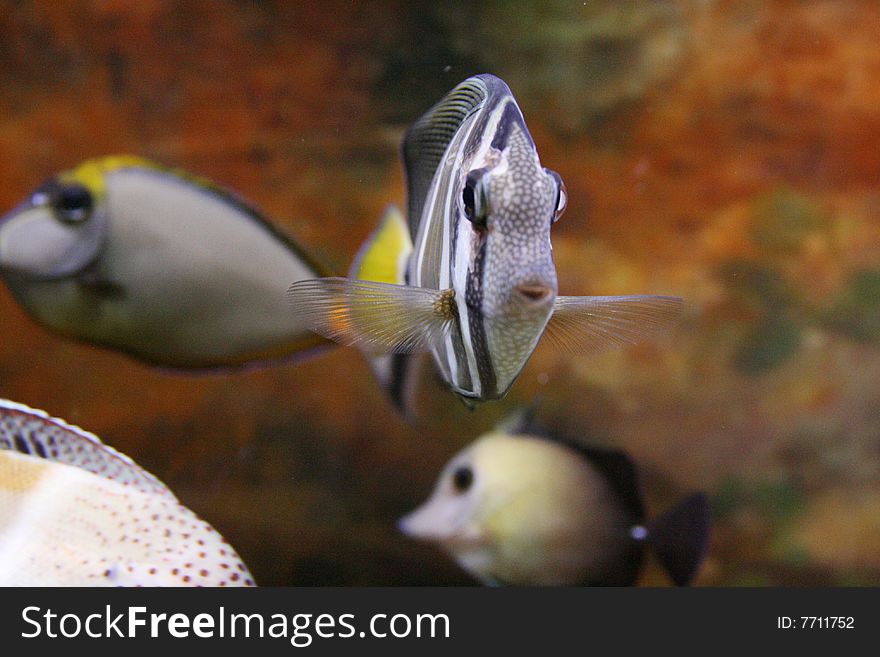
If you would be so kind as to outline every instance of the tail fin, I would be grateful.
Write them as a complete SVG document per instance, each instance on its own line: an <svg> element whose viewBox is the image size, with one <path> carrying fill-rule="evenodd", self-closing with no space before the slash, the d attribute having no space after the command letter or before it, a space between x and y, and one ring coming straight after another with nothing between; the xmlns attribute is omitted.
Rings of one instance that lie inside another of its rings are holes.
<svg viewBox="0 0 880 657"><path fill-rule="evenodd" d="M699 493L687 498L651 523L648 534L648 542L661 563L677 586L685 586L691 581L704 557L708 544L710 528L710 514L708 500L705 494Z"/></svg>

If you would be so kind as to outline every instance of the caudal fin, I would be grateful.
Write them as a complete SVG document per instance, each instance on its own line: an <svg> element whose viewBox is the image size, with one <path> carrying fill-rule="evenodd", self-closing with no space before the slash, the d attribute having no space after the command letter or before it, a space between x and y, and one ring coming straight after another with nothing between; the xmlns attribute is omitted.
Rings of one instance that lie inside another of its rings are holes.
<svg viewBox="0 0 880 657"><path fill-rule="evenodd" d="M685 586L691 581L703 559L708 545L710 529L710 511L706 494L698 493L687 498L658 518L649 527L648 540L651 547L663 566L677 586Z"/></svg>

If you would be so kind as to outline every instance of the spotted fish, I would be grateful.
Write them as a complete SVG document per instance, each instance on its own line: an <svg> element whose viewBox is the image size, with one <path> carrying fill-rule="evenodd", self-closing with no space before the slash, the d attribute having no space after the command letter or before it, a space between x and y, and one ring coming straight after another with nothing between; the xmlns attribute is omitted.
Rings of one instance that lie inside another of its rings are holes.
<svg viewBox="0 0 880 657"><path fill-rule="evenodd" d="M580 353L652 338L671 325L682 309L682 299L668 296L559 296L550 238L551 227L565 211L567 194L560 175L543 167L516 100L505 83L493 75L480 75L461 82L408 130L402 146L408 187L407 219L392 207L361 250L349 276L294 281L287 293L297 318L324 337L374 354L374 365L395 400L401 403L401 378L409 367L407 354L429 351L444 382L464 400L472 402L502 398L517 378L544 333Z"/></svg>
<svg viewBox="0 0 880 657"><path fill-rule="evenodd" d="M290 316L283 298L290 281L327 274L307 253L246 202L207 180L136 157L118 156L89 160L52 178L35 190L26 201L0 219L0 274L21 306L42 325L69 337L118 350L153 364L179 369L235 366L305 352L325 342Z"/></svg>
<svg viewBox="0 0 880 657"><path fill-rule="evenodd" d="M161 481L115 450L101 442L96 436L38 411L7 400L0 400L0 586L253 586L252 576L233 548L210 525L184 506Z"/></svg>

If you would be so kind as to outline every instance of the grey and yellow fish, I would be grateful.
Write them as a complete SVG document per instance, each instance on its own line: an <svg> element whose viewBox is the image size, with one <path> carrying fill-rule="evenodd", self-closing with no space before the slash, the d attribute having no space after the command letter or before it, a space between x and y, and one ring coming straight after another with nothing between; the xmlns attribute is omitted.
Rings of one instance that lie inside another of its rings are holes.
<svg viewBox="0 0 880 657"><path fill-rule="evenodd" d="M630 586L637 582L646 550L651 548L676 585L690 583L705 553L710 523L707 500L703 494L691 495L667 513L647 524L632 461L624 453L588 447L551 438L525 425L508 425L482 436L451 459L442 472L428 501L399 522L400 531L412 538L434 542L455 559L460 566L488 585L597 585Z"/></svg>
<svg viewBox="0 0 880 657"><path fill-rule="evenodd" d="M252 576L233 548L210 525L184 506L162 482L119 452L102 443L96 436L38 411L7 400L0 400L0 586L254 586Z"/></svg>
<svg viewBox="0 0 880 657"><path fill-rule="evenodd" d="M294 282L287 293L298 319L326 338L367 351L396 355L375 360L380 377L400 406L401 378L409 368L406 354L429 351L445 383L462 398L472 402L503 398L545 333L580 353L653 338L675 320L683 307L681 298L662 296L559 296L550 238L551 228L566 208L566 191L559 174L543 167L519 107L506 83L493 75L480 75L464 80L416 122L404 136L403 155L408 187L408 223L396 210L389 211L361 251L349 278L336 277Z"/></svg>
<svg viewBox="0 0 880 657"><path fill-rule="evenodd" d="M41 324L69 337L119 350L151 363L176 368L234 366L304 351L324 342L304 325L292 320L283 298L291 279L309 279L326 273L303 250L245 202L208 181L134 157L122 156L91 160L46 182L18 207L0 219L0 272L16 300Z"/></svg>

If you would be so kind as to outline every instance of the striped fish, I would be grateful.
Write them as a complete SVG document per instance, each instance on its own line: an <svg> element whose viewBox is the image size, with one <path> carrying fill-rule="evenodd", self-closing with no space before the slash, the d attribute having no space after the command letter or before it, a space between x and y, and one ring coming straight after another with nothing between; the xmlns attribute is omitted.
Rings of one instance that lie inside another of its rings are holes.
<svg viewBox="0 0 880 657"><path fill-rule="evenodd" d="M253 578L233 548L208 524L180 502L164 484L127 457L101 442L95 435L23 405L0 398L0 586L254 586Z"/></svg>
<svg viewBox="0 0 880 657"><path fill-rule="evenodd" d="M296 281L287 292L298 318L322 336L372 353L408 354L429 351L443 379L454 392L468 402L503 398L521 371L545 330L558 341L580 352L633 343L655 336L675 320L683 307L681 298L642 295L606 297L559 296L550 240L550 229L566 209L566 191L560 175L542 166L522 114L507 84L493 75L478 75L460 83L408 130L402 147L408 186L408 222L392 208L357 256L349 276ZM402 400L401 380L411 361L397 355L373 361L384 383L399 404Z"/></svg>

